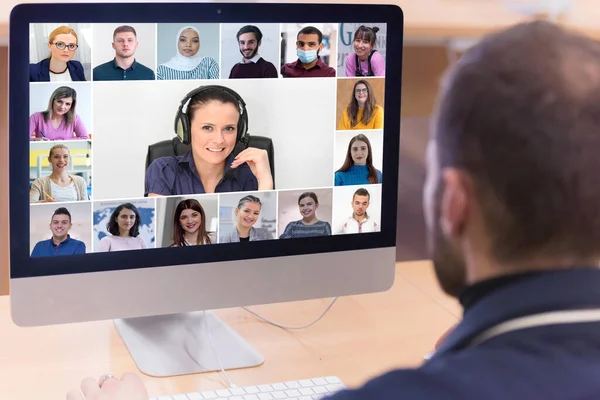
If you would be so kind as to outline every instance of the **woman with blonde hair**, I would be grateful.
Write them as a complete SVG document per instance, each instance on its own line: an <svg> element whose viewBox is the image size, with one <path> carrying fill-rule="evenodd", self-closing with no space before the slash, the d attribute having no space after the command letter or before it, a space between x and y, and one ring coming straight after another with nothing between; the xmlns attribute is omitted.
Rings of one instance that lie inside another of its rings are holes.
<svg viewBox="0 0 600 400"><path fill-rule="evenodd" d="M56 89L50 97L46 111L36 112L30 116L30 127L29 132L31 140L41 141L58 140L89 139L87 131L82 121L76 113L77 93L72 87L62 86Z"/></svg>
<svg viewBox="0 0 600 400"><path fill-rule="evenodd" d="M383 107L378 105L371 84L366 80L358 80L354 85L350 102L346 109L345 109L338 125L338 130L354 130L383 129Z"/></svg>
<svg viewBox="0 0 600 400"><path fill-rule="evenodd" d="M72 59L78 47L78 37L76 32L71 28L67 26L61 26L51 31L47 44L51 54L46 58L39 62L34 64L30 64L30 82L38 82L47 81L57 82L80 81L85 81L84 69L80 62Z"/></svg>
<svg viewBox="0 0 600 400"><path fill-rule="evenodd" d="M68 147L63 144L56 144L50 150L48 160L52 168L52 172L49 176L41 177L35 180L32 184L30 190L30 202L35 203L78 201L88 200L87 189L87 184L83 178L69 173L70 159L70 153Z"/></svg>

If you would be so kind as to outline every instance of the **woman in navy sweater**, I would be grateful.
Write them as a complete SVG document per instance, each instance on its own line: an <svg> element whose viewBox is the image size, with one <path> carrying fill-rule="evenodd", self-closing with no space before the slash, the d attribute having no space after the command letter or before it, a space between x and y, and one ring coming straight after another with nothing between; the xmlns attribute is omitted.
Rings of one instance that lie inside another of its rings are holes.
<svg viewBox="0 0 600 400"><path fill-rule="evenodd" d="M52 52L50 56L35 64L30 64L30 82L47 82L51 81L56 82L85 81L84 68L80 62L72 59L78 47L78 38L76 32L71 28L67 26L60 26L50 33L48 41L48 49Z"/></svg>
<svg viewBox="0 0 600 400"><path fill-rule="evenodd" d="M368 184L377 184L382 182L382 172L376 169L373 165L372 148L369 140L364 134L359 134L351 139L349 143L345 161L341 168L335 172L335 186L361 185Z"/></svg>

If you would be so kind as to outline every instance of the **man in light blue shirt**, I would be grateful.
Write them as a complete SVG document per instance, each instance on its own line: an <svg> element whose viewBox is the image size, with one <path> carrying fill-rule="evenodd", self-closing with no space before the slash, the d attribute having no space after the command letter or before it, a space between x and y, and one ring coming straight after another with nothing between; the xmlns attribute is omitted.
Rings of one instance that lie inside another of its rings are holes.
<svg viewBox="0 0 600 400"><path fill-rule="evenodd" d="M63 207L57 208L51 218L50 227L52 234L52 238L38 242L35 246L30 257L36 257L81 254L86 254L86 247L84 242L71 238L68 232L72 228L71 215L69 211Z"/></svg>

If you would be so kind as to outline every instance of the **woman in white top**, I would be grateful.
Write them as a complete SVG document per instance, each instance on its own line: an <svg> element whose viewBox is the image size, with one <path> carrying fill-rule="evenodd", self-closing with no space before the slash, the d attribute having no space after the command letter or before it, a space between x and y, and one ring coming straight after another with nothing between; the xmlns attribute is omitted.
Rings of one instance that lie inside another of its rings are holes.
<svg viewBox="0 0 600 400"><path fill-rule="evenodd" d="M30 188L30 203L64 202L88 200L87 189L87 185L84 179L79 176L69 174L70 154L68 147L63 144L56 144L50 150L48 158L52 171L50 175L36 179L32 184Z"/></svg>
<svg viewBox="0 0 600 400"><path fill-rule="evenodd" d="M157 80L177 80L200 79L219 79L219 66L216 60L210 57L204 57L199 54L200 46L200 39L199 30L192 26L185 26L179 30L176 39L176 54L167 62L159 65L157 69Z"/></svg>
<svg viewBox="0 0 600 400"><path fill-rule="evenodd" d="M107 229L110 234L102 238L96 250L98 252L129 250L144 249L148 247L139 235L139 228L142 222L140 214L137 208L132 203L125 203L118 206L113 212L107 225Z"/></svg>

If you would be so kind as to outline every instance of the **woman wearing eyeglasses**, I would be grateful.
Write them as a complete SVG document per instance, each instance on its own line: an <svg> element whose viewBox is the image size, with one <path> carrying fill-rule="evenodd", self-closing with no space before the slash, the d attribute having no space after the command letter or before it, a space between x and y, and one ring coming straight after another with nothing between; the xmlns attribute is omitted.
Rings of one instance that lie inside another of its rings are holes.
<svg viewBox="0 0 600 400"><path fill-rule="evenodd" d="M358 80L355 84L352 93L352 97L347 107L344 111L338 125L338 130L354 130L379 129L383 129L383 107L378 105L371 85L367 80Z"/></svg>
<svg viewBox="0 0 600 400"><path fill-rule="evenodd" d="M51 52L50 56L35 64L30 64L30 82L58 82L85 81L84 69L80 62L72 59L78 47L78 37L76 33L72 28L65 26L61 26L50 32L48 43L48 48Z"/></svg>

